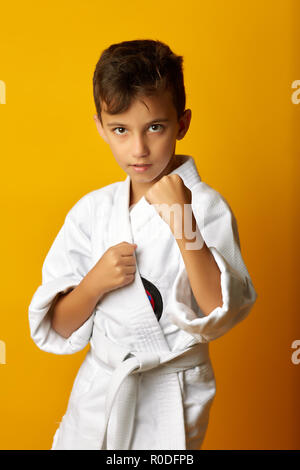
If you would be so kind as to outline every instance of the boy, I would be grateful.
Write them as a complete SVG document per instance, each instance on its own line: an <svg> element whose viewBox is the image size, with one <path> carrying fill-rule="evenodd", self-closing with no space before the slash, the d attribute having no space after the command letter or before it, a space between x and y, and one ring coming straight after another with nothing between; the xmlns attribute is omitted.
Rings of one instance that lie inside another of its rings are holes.
<svg viewBox="0 0 300 470"><path fill-rule="evenodd" d="M257 296L241 255L237 224L229 206L219 193L201 180L192 156L175 154L176 140L184 138L190 123L192 110L186 109L181 56L177 56L163 42L148 40L134 40L112 45L103 52L96 66L93 79L93 89L97 113L94 117L98 132L108 144L117 162L127 174L126 179L91 192L82 197L70 210L44 261L42 272L42 284L34 294L29 309L31 336L40 349L57 354L71 354L83 349L90 341L90 348L76 376L66 412L54 436L52 449L200 449L207 429L210 409L216 392L216 382L209 354L209 342L224 334L249 314Z"/></svg>

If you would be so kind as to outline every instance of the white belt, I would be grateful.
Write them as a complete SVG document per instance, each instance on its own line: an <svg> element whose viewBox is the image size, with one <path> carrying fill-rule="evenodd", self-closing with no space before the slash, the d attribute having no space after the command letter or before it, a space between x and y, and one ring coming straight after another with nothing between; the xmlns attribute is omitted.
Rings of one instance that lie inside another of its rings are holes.
<svg viewBox="0 0 300 470"><path fill-rule="evenodd" d="M107 365L112 369L112 373L106 397L105 406L105 423L103 436L100 449L102 450L107 449L107 434L108 426L112 410L118 391L123 384L122 392L122 396L118 398L117 419L118 425L112 446L112 450L129 449L134 424L136 401L137 403L137 386L139 374L155 368L155 374L169 374L191 368L209 360L209 352L208 343L200 343L184 350L175 352L163 351L159 354L155 352L143 351L131 351L127 348L110 340L98 326L94 323L93 335L91 339L91 354L100 364L104 362ZM173 411L178 414L178 409ZM123 383L127 379L127 383Z"/></svg>

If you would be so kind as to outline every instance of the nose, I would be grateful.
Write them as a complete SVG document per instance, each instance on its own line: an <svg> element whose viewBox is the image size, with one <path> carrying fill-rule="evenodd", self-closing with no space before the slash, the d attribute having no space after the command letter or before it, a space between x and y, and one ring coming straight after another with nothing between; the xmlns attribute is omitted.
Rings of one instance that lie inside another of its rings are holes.
<svg viewBox="0 0 300 470"><path fill-rule="evenodd" d="M132 146L132 156L135 160L135 158L146 157L149 153L147 145L143 136L138 134L133 137Z"/></svg>

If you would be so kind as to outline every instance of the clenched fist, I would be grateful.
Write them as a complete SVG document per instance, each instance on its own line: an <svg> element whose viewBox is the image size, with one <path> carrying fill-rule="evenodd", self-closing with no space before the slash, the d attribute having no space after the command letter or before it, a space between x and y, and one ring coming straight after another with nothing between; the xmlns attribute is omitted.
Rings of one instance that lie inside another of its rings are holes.
<svg viewBox="0 0 300 470"><path fill-rule="evenodd" d="M136 270L136 265L135 250L137 246L136 244L131 244L125 241L110 247L102 256L94 267L93 270L93 283L96 283L99 291L101 295L131 283L134 279Z"/></svg>

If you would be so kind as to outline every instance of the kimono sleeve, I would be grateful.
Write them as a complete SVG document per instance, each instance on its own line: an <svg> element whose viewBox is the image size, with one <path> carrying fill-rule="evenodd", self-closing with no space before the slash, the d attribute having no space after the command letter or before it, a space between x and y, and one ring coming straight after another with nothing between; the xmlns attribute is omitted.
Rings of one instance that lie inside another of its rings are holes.
<svg viewBox="0 0 300 470"><path fill-rule="evenodd" d="M199 229L220 270L221 274L222 306L218 306L207 315L203 313L197 303L197 316L191 308L186 306L184 300L185 292L183 278L179 276L174 287L174 295L176 299L176 304L182 307L174 309L172 319L179 327L192 335L200 342L209 342L223 335L237 324L246 318L255 302L257 297L252 281L242 258L240 241L236 219L228 203L218 192L202 181L192 195L192 208Z"/></svg>
<svg viewBox="0 0 300 470"><path fill-rule="evenodd" d="M68 338L61 337L51 326L50 313L51 308L62 293L67 293L78 285L91 268L91 242L90 237L91 215L91 202L86 194L73 206L66 216L64 223L57 235L44 261L42 269L42 283L35 292L29 306L29 322L31 337L40 349L54 354L72 354L84 348L88 343L91 337L95 312Z"/></svg>

